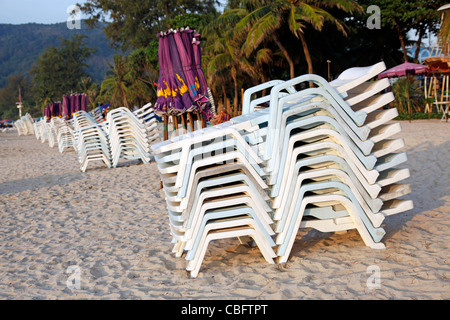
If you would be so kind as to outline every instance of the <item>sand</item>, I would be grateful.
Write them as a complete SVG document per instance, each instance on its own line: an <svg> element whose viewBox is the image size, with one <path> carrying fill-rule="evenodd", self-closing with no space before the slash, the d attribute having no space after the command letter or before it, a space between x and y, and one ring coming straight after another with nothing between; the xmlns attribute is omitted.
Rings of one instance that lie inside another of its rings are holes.
<svg viewBox="0 0 450 320"><path fill-rule="evenodd" d="M62 153L37 140L34 135L19 136L14 132L0 133L0 299L322 299L450 299L449 235L450 217L450 124L437 120L418 120L411 123L401 121L402 131L397 137L403 137L405 142L411 176L406 182L411 183L412 193L405 197L414 201L414 210L384 219L386 250L374 250L366 247L356 230L335 234L306 229L300 230L289 261L283 265L268 265L257 248L241 247L236 238L213 242L209 247L197 279L191 279L185 269L187 261L173 256L166 208L155 162L141 165L135 161L121 162L118 168L108 169L100 164L91 164L85 173L80 171L75 151Z"/></svg>

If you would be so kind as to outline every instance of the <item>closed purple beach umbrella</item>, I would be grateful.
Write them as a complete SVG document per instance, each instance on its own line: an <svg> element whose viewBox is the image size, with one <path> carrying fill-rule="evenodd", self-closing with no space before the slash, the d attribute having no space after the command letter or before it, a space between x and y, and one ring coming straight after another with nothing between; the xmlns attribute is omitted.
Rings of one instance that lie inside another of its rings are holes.
<svg viewBox="0 0 450 320"><path fill-rule="evenodd" d="M194 36L192 44L193 44L193 48L196 72L199 78L200 86L199 93L205 96L209 95L208 94L208 89L207 91L208 86L203 72L201 66L201 53L200 38L200 34L196 33Z"/></svg>
<svg viewBox="0 0 450 320"><path fill-rule="evenodd" d="M55 115L55 104L54 102L50 104L50 118L53 118Z"/></svg>
<svg viewBox="0 0 450 320"><path fill-rule="evenodd" d="M59 102L54 102L53 104L52 117L58 117L59 115Z"/></svg>
<svg viewBox="0 0 450 320"><path fill-rule="evenodd" d="M198 96L199 83L195 73L195 64L192 47L192 30L186 30L174 33L174 39L177 47L177 51L179 55L182 66L182 68L185 78L185 85L187 85L189 94L189 99L186 97L182 100L187 102L185 102L185 107L187 111L191 111L198 110L198 106L194 103Z"/></svg>
<svg viewBox="0 0 450 320"><path fill-rule="evenodd" d="M166 78L168 71L166 53L166 43L164 36L161 34L159 34L159 48L158 55L159 61L160 73L157 85L157 99L155 105L155 113L161 116L162 115L167 114L168 110L168 98L170 91Z"/></svg>
<svg viewBox="0 0 450 320"><path fill-rule="evenodd" d="M75 94L75 107L76 111L78 111L82 110L81 107L81 95L79 94Z"/></svg>
<svg viewBox="0 0 450 320"><path fill-rule="evenodd" d="M211 110L211 104L208 97L209 96L208 91L208 86L203 72L201 66L201 53L200 38L200 34L196 33L193 36L192 42L195 68L199 83L199 96L196 100L197 105L203 110L203 115L205 119L209 120L214 117L214 115Z"/></svg>
<svg viewBox="0 0 450 320"><path fill-rule="evenodd" d="M69 96L70 102L70 108L71 108L70 110L71 118L76 111L77 111L76 108L76 99L75 94L74 96L73 94Z"/></svg>
<svg viewBox="0 0 450 320"><path fill-rule="evenodd" d="M87 112L88 112L88 105L87 98L86 94L82 93L84 94L81 94L81 110L83 110Z"/></svg>
<svg viewBox="0 0 450 320"><path fill-rule="evenodd" d="M194 108L195 108L194 100L190 92L191 75L186 74L184 69L185 57L185 53L180 48L178 44L179 41L182 41L179 32L173 32L168 38L170 55L170 59L169 66L171 65L174 74L170 77L173 81L173 86L172 88L174 99L180 100L181 104L179 107L178 101L174 101L175 103L172 110L173 113L183 113Z"/></svg>
<svg viewBox="0 0 450 320"><path fill-rule="evenodd" d="M63 97L63 115L66 120L69 120L71 117L70 100L69 96L65 95Z"/></svg>
<svg viewBox="0 0 450 320"><path fill-rule="evenodd" d="M169 32L164 34L160 34L159 43L160 76L158 80L157 95L157 101L155 105L155 111L158 115L183 113L186 109L185 105L190 103L188 89L184 76L180 59L173 36L174 36L173 32ZM187 97L184 97L187 101L182 100L185 93Z"/></svg>

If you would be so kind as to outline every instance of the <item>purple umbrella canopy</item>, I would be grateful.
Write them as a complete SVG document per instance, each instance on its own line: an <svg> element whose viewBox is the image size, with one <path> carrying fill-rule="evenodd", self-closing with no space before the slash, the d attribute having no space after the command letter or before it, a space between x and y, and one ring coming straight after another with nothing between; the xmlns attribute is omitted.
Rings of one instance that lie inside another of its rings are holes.
<svg viewBox="0 0 450 320"><path fill-rule="evenodd" d="M81 107L81 94L75 94L75 107L76 111L78 111L82 110Z"/></svg>
<svg viewBox="0 0 450 320"><path fill-rule="evenodd" d="M198 94L198 86L196 82L196 77L193 63L192 59L193 57L190 51L191 47L189 40L189 34L185 31L176 31L173 38L175 42L176 48L180 58L182 67L182 72L184 75L184 79L180 79L183 83L180 89L182 90L183 102L188 113L197 109L197 105L195 104L195 100ZM177 74L177 78L181 75Z"/></svg>
<svg viewBox="0 0 450 320"><path fill-rule="evenodd" d="M56 105L57 104L54 103L50 104L50 118L51 118L55 117L56 113Z"/></svg>
<svg viewBox="0 0 450 320"><path fill-rule="evenodd" d="M66 95L64 95L63 98L63 115L65 119L65 120L69 120L71 117L70 99L70 97Z"/></svg>
<svg viewBox="0 0 450 320"><path fill-rule="evenodd" d="M61 106L62 108L61 102L55 102L54 105L54 112L53 117L61 117L62 110L60 109L62 109Z"/></svg>
<svg viewBox="0 0 450 320"><path fill-rule="evenodd" d="M71 119L74 113L81 110L88 112L88 106L87 95L84 93L80 94L63 95L63 101L61 107L60 114L67 120Z"/></svg>
<svg viewBox="0 0 450 320"><path fill-rule="evenodd" d="M201 68L201 53L200 38L200 34L194 33L192 41L193 47L195 65L196 73L197 73L200 85L199 94L199 98L196 103L202 108L204 116L208 120L213 118L214 115L211 110L211 104L208 98L208 86L203 72Z"/></svg>
<svg viewBox="0 0 450 320"><path fill-rule="evenodd" d="M200 86L199 93L204 96L208 95L206 79L202 71L201 66L201 53L200 38L200 34L196 33L193 38L192 40L194 57L195 65L195 69L199 79Z"/></svg>
<svg viewBox="0 0 450 320"><path fill-rule="evenodd" d="M81 94L81 110L83 110L87 112L88 112L88 103L86 94L82 93L84 94Z"/></svg>
<svg viewBox="0 0 450 320"><path fill-rule="evenodd" d="M204 111L209 102L206 94L207 90L206 82L201 67L199 46L199 42L195 44L198 48L194 48L194 31L189 29L183 29L159 34L159 52L160 74L157 90L157 101L155 105L155 111L158 115L171 114L176 114L193 111ZM209 113L207 118L210 119Z"/></svg>
<svg viewBox="0 0 450 320"><path fill-rule="evenodd" d="M180 75L182 72L181 62L177 50L174 48L173 33L165 33L163 34L159 34L159 53L160 75L157 86L157 100L155 104L155 112L159 115L183 113L186 110L183 103L182 94L184 90L181 85L182 82L179 79L183 80L184 74Z"/></svg>
<svg viewBox="0 0 450 320"><path fill-rule="evenodd" d="M405 62L401 64L394 67L383 72L378 75L378 79L386 78L390 78L401 77L407 75L421 74L429 72L429 70L426 65L417 64L408 62Z"/></svg>

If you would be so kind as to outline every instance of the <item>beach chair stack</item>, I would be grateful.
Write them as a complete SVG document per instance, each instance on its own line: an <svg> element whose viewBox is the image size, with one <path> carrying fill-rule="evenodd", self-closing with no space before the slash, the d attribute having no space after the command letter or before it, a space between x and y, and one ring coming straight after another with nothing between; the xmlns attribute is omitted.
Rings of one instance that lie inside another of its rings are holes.
<svg viewBox="0 0 450 320"><path fill-rule="evenodd" d="M173 239L175 256L188 259L187 270L196 278L210 240L238 237L241 243L256 245L268 263L282 263L287 261L300 228L311 228L324 232L332 232L356 229L367 246L378 250L385 247L381 241L385 232L382 226L385 217L411 209L412 201L400 199L411 191L409 185L400 183L410 175L408 169L397 168L407 161L405 152L398 152L405 144L393 136L401 130L400 125L392 120L398 115L397 110L386 107L394 98L392 93L385 91L390 88L388 80L370 81L386 68L383 62L369 67L347 69L336 80L329 82L316 75L305 75L288 81L274 80L246 90L243 99L243 114L227 122L170 139L152 146L163 184L169 216L169 224ZM262 90L270 91L269 95L261 96Z"/></svg>
<svg viewBox="0 0 450 320"><path fill-rule="evenodd" d="M73 118L70 120L74 129L73 134L74 141L73 145L79 156L79 161L83 172L87 169L88 163L94 161L101 161L109 168L115 168L118 164L120 159L139 159L144 163L150 162L151 158L151 153L150 146L159 137L156 118L150 103L139 109L133 112L126 108L122 107L111 110L107 115L106 120L91 113L80 111L74 113Z"/></svg>
<svg viewBox="0 0 450 320"><path fill-rule="evenodd" d="M58 134L59 128L63 122L63 120L59 117L53 117L48 124L48 138L47 136L48 140L49 147L53 148L58 145Z"/></svg>
<svg viewBox="0 0 450 320"><path fill-rule="evenodd" d="M62 153L67 150L71 149L75 150L74 143L73 129L72 129L67 121L62 121L58 128L57 138L58 148L60 153Z"/></svg>
<svg viewBox="0 0 450 320"><path fill-rule="evenodd" d="M41 125L43 121L46 121L42 118L38 119L35 120L33 124L33 128L36 139L39 140L41 139Z"/></svg>
<svg viewBox="0 0 450 320"><path fill-rule="evenodd" d="M109 169L111 166L111 150L108 133L108 122L98 123L90 114L82 110L73 114L73 118L72 118L74 130L73 131L74 144L73 145L78 154L78 158L80 163L80 167L81 171L85 172L89 163L95 161L102 161Z"/></svg>
<svg viewBox="0 0 450 320"><path fill-rule="evenodd" d="M34 124L33 126L34 121L30 114L26 113L27 114L21 117L21 118L14 122L14 126L15 126L18 132L18 135L25 135L34 134Z"/></svg>
<svg viewBox="0 0 450 320"><path fill-rule="evenodd" d="M39 130L39 135L41 142L41 143L45 143L48 139L48 135L49 129L46 116L45 118L44 116L39 122L38 128Z"/></svg>
<svg viewBox="0 0 450 320"><path fill-rule="evenodd" d="M16 128L19 136L23 135L27 135L27 129L25 125L21 119L18 120L13 123Z"/></svg>
<svg viewBox="0 0 450 320"><path fill-rule="evenodd" d="M150 146L158 136L156 129L157 125L156 119L150 103L134 113L126 108L122 107L111 110L107 115L108 132L111 149L111 158L112 166L116 167L121 158L128 159L139 159L144 163L149 163L151 159Z"/></svg>

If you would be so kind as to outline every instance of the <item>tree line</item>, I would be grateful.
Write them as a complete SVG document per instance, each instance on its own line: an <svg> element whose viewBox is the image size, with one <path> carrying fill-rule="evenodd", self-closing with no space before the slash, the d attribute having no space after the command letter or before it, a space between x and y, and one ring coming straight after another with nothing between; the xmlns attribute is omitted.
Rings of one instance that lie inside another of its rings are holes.
<svg viewBox="0 0 450 320"><path fill-rule="evenodd" d="M188 26L201 32L202 66L215 101L230 102L227 112L233 116L239 113L243 89L273 79L288 79L306 73L315 73L331 79L347 68L374 64L383 60L389 68L406 60L416 61L424 40L438 32L440 14L436 10L448 0L415 0L411 1L391 0L328 0L320 1L304 0L228 0L223 10L219 12L219 2L215 0L169 0L163 1L141 0L90 0L81 5L81 9L88 17L86 24L93 27L101 23L111 46L126 54L116 55L104 80L96 83L85 71L85 61L92 53L92 49L87 46L82 35L64 41L57 47L48 47L34 64L24 98L34 102L37 111L46 103L76 90L87 93L91 108L99 104L111 103L112 107L125 106L130 108L156 101L156 84L159 77L157 32ZM370 15L366 8L375 4L380 10L380 28L368 28L367 21ZM3 92L10 90L22 79L14 78L0 91L0 106ZM407 47L416 48L413 56L408 56ZM413 41L409 38L412 31L417 38Z"/></svg>

